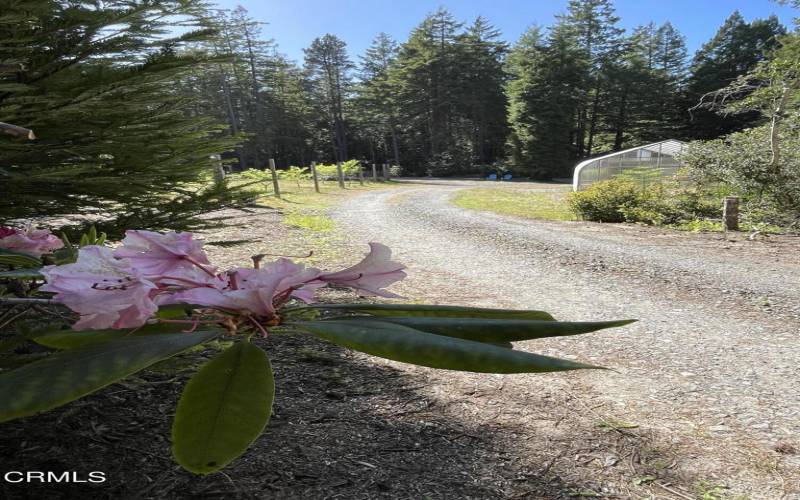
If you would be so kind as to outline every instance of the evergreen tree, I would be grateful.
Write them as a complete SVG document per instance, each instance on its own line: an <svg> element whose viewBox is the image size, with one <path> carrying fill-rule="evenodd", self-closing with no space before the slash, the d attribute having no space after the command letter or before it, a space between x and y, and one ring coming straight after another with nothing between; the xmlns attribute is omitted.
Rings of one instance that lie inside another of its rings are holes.
<svg viewBox="0 0 800 500"><path fill-rule="evenodd" d="M774 16L767 19L757 19L748 24L738 12L734 12L719 29L713 38L702 46L694 56L690 69L691 75L687 81L685 108L693 108L691 114L686 114L686 134L691 138L706 139L716 137L754 125L760 118L758 113L744 113L731 117L724 117L713 111L718 107L713 92L726 87L740 76L752 70L768 53L776 44L777 37L785 33L785 29Z"/></svg>
<svg viewBox="0 0 800 500"><path fill-rule="evenodd" d="M592 155L595 137L602 121L600 113L604 86L608 85L608 73L614 60L619 56L622 45L621 40L623 30L616 25L619 20L615 13L611 0L569 0L567 13L559 16L557 24L554 28L558 35L578 48L579 60L584 68L584 81L579 87L579 108L577 116L575 141L577 157Z"/></svg>
<svg viewBox="0 0 800 500"><path fill-rule="evenodd" d="M280 54L274 53L267 59L267 65L264 69L264 97L266 113L269 118L266 125L265 132L272 155L279 166L306 165L313 159L312 136L311 125L313 117L308 81L303 70Z"/></svg>
<svg viewBox="0 0 800 500"><path fill-rule="evenodd" d="M399 48L396 42L387 34L380 33L361 57L360 77L355 104L357 127L366 143L369 157L373 163L382 162L391 157L395 165L400 165L399 113L394 87L390 79L390 70L397 56Z"/></svg>
<svg viewBox="0 0 800 500"><path fill-rule="evenodd" d="M309 48L305 49L305 66L312 85L312 98L322 119L319 124L327 131L333 150L333 156L336 161L345 161L349 158L345 117L345 111L346 101L351 91L351 72L353 66L346 52L346 44L336 36L329 34L314 40Z"/></svg>
<svg viewBox="0 0 800 500"><path fill-rule="evenodd" d="M220 135L220 127L211 117L196 112L194 96L181 85L193 70L217 63L202 51L187 51L188 47L208 40L213 33L207 29L201 4L193 0L151 1L119 0L88 4L54 0L34 0L26 2L1 2L4 21L0 26L0 120L34 129L38 140L25 142L0 139L0 213L4 218L80 213L91 207L125 218L140 227L174 224L186 214L198 211L197 194L189 185L202 185L217 164L209 157L231 148L236 139ZM186 31L183 35L168 37L176 26Z"/></svg>
<svg viewBox="0 0 800 500"><path fill-rule="evenodd" d="M440 9L435 13L430 15L417 27L413 30L408 41L402 45L391 75L403 114L403 122L409 146L409 167L427 168L430 173L454 172L462 165L471 163L470 151L458 147L452 133L454 122L457 86L455 39L461 26L446 10Z"/></svg>
<svg viewBox="0 0 800 500"><path fill-rule="evenodd" d="M490 163L502 157L506 131L503 61L507 48L499 39L499 33L484 18L478 18L466 29L445 10L441 9L426 18L412 33L408 41L402 45L396 59L389 68L387 84L391 94L395 96L400 128L401 148L406 156L403 160L404 165L416 173L445 174L473 172L476 165Z"/></svg>
<svg viewBox="0 0 800 500"><path fill-rule="evenodd" d="M575 151L574 141L576 117L582 104L575 90L583 81L585 75L578 48L560 31L552 32L549 40L544 40L540 28L530 28L520 39L511 51L505 68L511 78L506 87L509 102L508 111L510 130L508 145L512 165L538 179L568 176L574 163Z"/></svg>
<svg viewBox="0 0 800 500"><path fill-rule="evenodd" d="M616 66L608 101L614 103L609 115L610 131L613 136L613 150L619 150L626 146L657 141L677 136L682 126L682 115L680 111L680 93L685 74L686 49L683 37L669 22L659 27L652 23L636 28L628 40Z"/></svg>
<svg viewBox="0 0 800 500"><path fill-rule="evenodd" d="M478 17L457 40L460 51L458 59L459 87L461 91L459 111L463 115L464 135L472 145L472 155L479 164L486 164L503 155L503 146L507 131L507 123L505 111L507 103L503 88L506 78L503 67L505 56L508 50L507 44L499 40L501 34L482 17Z"/></svg>

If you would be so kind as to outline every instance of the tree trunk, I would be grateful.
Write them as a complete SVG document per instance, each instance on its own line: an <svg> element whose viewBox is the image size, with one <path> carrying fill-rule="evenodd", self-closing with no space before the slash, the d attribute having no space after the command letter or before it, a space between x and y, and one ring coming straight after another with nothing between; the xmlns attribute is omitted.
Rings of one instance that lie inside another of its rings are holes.
<svg viewBox="0 0 800 500"><path fill-rule="evenodd" d="M770 163L770 167L775 175L781 175L781 167L780 162L781 158L780 151L780 144L779 129L782 116L790 97L792 93L800 84L800 80L796 80L790 85L784 84L780 98L772 116L770 131L770 145L772 156Z"/></svg>
<svg viewBox="0 0 800 500"><path fill-rule="evenodd" d="M613 149L617 151L622 149L622 146L624 138L624 133L626 118L627 94L628 90L626 87L623 91L619 109L618 112L618 116L616 125L614 146Z"/></svg>
<svg viewBox="0 0 800 500"><path fill-rule="evenodd" d="M599 82L595 89L595 95L593 100L588 135L588 141L586 147L586 156L591 155L593 147L593 143L596 129L598 114L598 110L601 91Z"/></svg>
<svg viewBox="0 0 800 500"><path fill-rule="evenodd" d="M394 159L395 165L400 166L399 147L397 133L395 126L392 123L391 128L391 136L393 152Z"/></svg>

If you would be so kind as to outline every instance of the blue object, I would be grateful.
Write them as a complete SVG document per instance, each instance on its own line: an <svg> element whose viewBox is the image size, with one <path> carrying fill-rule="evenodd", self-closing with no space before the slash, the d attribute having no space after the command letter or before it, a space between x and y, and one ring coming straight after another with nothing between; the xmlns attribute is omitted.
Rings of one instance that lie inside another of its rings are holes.
<svg viewBox="0 0 800 500"><path fill-rule="evenodd" d="M503 176L502 179L507 181L512 179L512 174L508 173Z"/></svg>
<svg viewBox="0 0 800 500"><path fill-rule="evenodd" d="M487 178L487 180L497 180L497 175L495 174L490 174Z"/></svg>

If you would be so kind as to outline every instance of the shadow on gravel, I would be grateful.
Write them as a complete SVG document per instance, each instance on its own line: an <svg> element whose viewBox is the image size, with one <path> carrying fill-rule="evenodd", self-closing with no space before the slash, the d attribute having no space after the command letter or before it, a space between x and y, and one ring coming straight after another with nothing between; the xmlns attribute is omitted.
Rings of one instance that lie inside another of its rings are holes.
<svg viewBox="0 0 800 500"><path fill-rule="evenodd" d="M459 419L424 393L426 377L367 362L339 348L306 337L276 336L268 344L278 386L273 418L264 436L242 457L222 472L201 478L182 471L170 460L169 428L176 401L189 372L181 369L214 353L210 351L189 355L145 373L141 379L127 380L53 412L0 425L0 457L5 471L74 471L83 479L91 471L103 471L109 481L103 484L39 484L13 485L0 481L0 499L63 499L289 498L304 499L327 498L569 498L602 489L597 477L576 475L571 455L599 447L614 446L585 439L564 424L564 442L545 440L529 432L518 437L516 426L501 422L480 423L462 413ZM582 477L580 484L570 484L564 477Z"/></svg>

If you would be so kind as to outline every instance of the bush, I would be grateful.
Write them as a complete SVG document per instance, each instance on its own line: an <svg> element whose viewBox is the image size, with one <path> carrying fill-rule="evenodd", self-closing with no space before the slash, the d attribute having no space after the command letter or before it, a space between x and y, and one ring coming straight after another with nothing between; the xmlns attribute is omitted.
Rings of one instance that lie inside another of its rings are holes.
<svg viewBox="0 0 800 500"><path fill-rule="evenodd" d="M632 222L653 225L675 225L702 219L719 219L721 215L721 197L716 192L701 186L684 186L676 180L667 179L659 183L652 183L644 186L627 178L618 178L596 183L584 191L575 193L570 196L570 204L573 211L585 220L601 222Z"/></svg>
<svg viewBox="0 0 800 500"><path fill-rule="evenodd" d="M338 176L337 168L336 164L318 164L316 167L317 173L322 180L335 180ZM357 160L349 160L342 163L342 172L345 177L356 177L361 169L361 163Z"/></svg>
<svg viewBox="0 0 800 500"><path fill-rule="evenodd" d="M583 191L572 193L568 199L571 209L584 220L600 222L622 222L626 220L625 214L621 211L622 207L636 204L638 196L637 187L632 181L621 179L612 179L593 184Z"/></svg>
<svg viewBox="0 0 800 500"><path fill-rule="evenodd" d="M299 182L309 180L312 178L309 168L304 168L295 166L291 166L287 169L278 171L278 175L279 179L295 181L295 182L299 188L301 183Z"/></svg>
<svg viewBox="0 0 800 500"><path fill-rule="evenodd" d="M742 215L744 219L759 223L790 227L800 224L800 140L795 132L781 135L782 148L779 166L771 165L771 152L769 146L769 128L759 127L728 135L724 138L705 142L693 142L682 157L688 167L688 172L696 181L704 184L719 183L728 186L730 191L742 198ZM792 117L790 121L796 127L798 122Z"/></svg>
<svg viewBox="0 0 800 500"><path fill-rule="evenodd" d="M712 218L717 219L721 218L721 198L700 187L690 187L684 186L674 181L667 181L662 184L652 184L639 191L635 201L620 208L625 217L625 222L636 222L651 225L674 225L697 220Z"/></svg>

